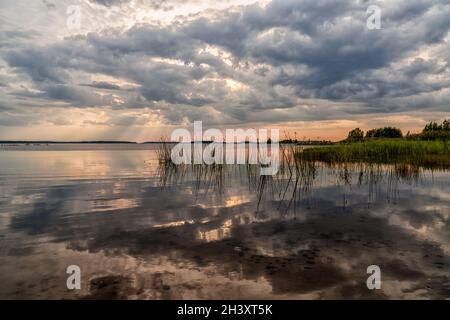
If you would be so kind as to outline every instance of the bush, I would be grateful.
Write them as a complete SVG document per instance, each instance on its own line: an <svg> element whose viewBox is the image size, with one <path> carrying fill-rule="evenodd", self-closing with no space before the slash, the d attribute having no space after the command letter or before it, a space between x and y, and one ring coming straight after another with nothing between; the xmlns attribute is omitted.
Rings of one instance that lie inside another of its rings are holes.
<svg viewBox="0 0 450 320"><path fill-rule="evenodd" d="M348 133L347 141L352 142L362 141L364 137L364 133L361 129L357 128L356 128L352 130Z"/></svg>
<svg viewBox="0 0 450 320"><path fill-rule="evenodd" d="M366 138L400 138L403 136L401 130L397 128L391 127L386 127L382 128L374 129L367 131L366 136Z"/></svg>

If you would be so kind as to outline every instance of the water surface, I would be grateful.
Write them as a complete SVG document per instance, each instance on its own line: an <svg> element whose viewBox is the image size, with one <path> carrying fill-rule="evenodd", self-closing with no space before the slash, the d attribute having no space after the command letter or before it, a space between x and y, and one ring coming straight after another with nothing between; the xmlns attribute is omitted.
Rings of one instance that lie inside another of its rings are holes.
<svg viewBox="0 0 450 320"><path fill-rule="evenodd" d="M241 299L392 298L437 299L450 298L450 175L448 171L436 171L404 166L386 166L362 164L349 164L333 167L317 163L294 169L284 166L277 177L261 177L254 166L175 166L159 164L155 145L41 145L37 146L1 146L0 154L0 298L62 299L97 298L144 299ZM66 266L80 265L82 276L82 290L69 291L66 286ZM379 265L382 272L382 289L373 291L367 290L368 265Z"/></svg>

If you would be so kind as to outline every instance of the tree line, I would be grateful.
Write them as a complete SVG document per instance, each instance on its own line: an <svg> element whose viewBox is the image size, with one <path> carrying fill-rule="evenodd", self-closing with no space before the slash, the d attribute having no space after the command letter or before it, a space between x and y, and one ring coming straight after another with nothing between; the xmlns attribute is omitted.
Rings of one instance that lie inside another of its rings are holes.
<svg viewBox="0 0 450 320"><path fill-rule="evenodd" d="M428 123L420 133L416 133L412 134L408 132L405 137L406 139L417 140L435 140L439 139L446 140L450 140L450 120L446 119L440 124L436 122L432 122ZM347 137L346 142L353 142L362 141L366 139L381 138L403 138L403 133L399 128L391 127L384 127L369 130L365 133L360 128L356 128L350 131Z"/></svg>

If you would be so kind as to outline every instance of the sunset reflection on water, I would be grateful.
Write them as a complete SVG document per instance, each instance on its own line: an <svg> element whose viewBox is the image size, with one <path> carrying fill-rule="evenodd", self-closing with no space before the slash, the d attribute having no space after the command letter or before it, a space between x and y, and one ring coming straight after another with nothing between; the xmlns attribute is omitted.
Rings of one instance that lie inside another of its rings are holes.
<svg viewBox="0 0 450 320"><path fill-rule="evenodd" d="M161 170L153 146L109 150L104 146L87 150L72 150L64 146L63 150L0 151L0 187L0 298L100 298L139 299L234 298L448 298L450 275L449 260L450 176L448 171L420 170L420 175L398 175L390 166L331 168L318 164L312 177L301 177L296 190L285 173L263 181L246 167L228 166L217 172L206 169L190 167L178 168L176 172ZM373 293L365 287L367 265L379 264L383 273L383 289ZM65 268L71 264L78 264L82 271L82 291L67 291ZM96 279L115 284L98 287Z"/></svg>

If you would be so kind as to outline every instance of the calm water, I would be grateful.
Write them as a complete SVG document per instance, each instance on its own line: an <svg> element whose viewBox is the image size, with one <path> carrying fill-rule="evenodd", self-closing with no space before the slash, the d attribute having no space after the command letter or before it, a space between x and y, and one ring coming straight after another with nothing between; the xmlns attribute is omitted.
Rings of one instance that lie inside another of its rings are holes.
<svg viewBox="0 0 450 320"><path fill-rule="evenodd" d="M450 298L450 173L406 167L350 165L331 168L319 163L297 169L294 174L285 166L277 177L260 177L256 168L244 166L203 167L159 165L154 145L53 145L47 146L0 146L0 298L64 299L83 298L158 299L210 299L273 298L277 299L318 298ZM368 265L379 265L382 273L382 290L369 291L366 285ZM81 267L81 290L69 291L66 286L66 268L69 264Z"/></svg>

